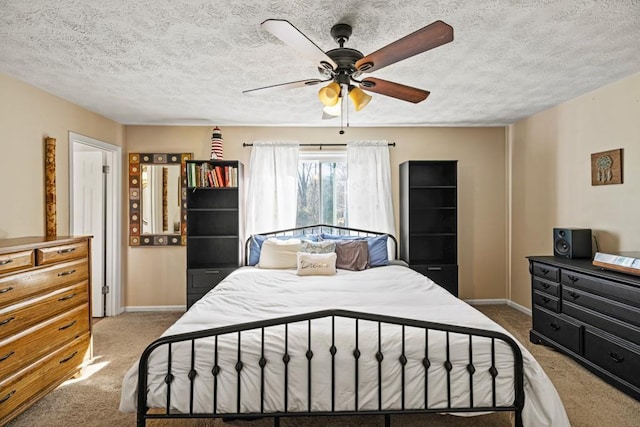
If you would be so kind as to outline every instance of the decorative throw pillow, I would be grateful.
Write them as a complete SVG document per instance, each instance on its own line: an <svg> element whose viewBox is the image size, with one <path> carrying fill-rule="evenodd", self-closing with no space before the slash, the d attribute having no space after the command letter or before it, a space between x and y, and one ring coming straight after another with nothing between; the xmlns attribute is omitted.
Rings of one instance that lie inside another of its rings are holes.
<svg viewBox="0 0 640 427"><path fill-rule="evenodd" d="M335 251L337 256L336 267L337 268L355 271L360 271L369 267L369 251L367 242L363 240L345 240L336 242L336 246Z"/></svg>
<svg viewBox="0 0 640 427"><path fill-rule="evenodd" d="M272 236L268 236L259 234L255 234L251 236L249 248L249 254L248 261L247 265L254 266L259 263L262 244L268 239L273 238L281 240L298 239L304 238L304 239L315 242L318 241L318 235L314 234L304 235L300 234L296 235Z"/></svg>
<svg viewBox="0 0 640 427"><path fill-rule="evenodd" d="M336 275L336 254L335 252L323 254L316 254L300 252L297 255L297 274L301 276L316 275Z"/></svg>
<svg viewBox="0 0 640 427"><path fill-rule="evenodd" d="M296 254L300 251L301 243L299 239L292 239L284 240L271 238L264 241L261 248L260 256L258 266L259 268L274 269L292 269L297 267L297 259Z"/></svg>
<svg viewBox="0 0 640 427"><path fill-rule="evenodd" d="M388 265L388 260L389 262L387 244L388 234L373 237L361 236L337 235L322 233L319 240L355 241L365 241L368 243L369 257L369 266L372 267Z"/></svg>
<svg viewBox="0 0 640 427"><path fill-rule="evenodd" d="M301 252L310 253L328 253L335 252L336 246L336 242L328 240L327 241L315 242L304 240L301 243Z"/></svg>

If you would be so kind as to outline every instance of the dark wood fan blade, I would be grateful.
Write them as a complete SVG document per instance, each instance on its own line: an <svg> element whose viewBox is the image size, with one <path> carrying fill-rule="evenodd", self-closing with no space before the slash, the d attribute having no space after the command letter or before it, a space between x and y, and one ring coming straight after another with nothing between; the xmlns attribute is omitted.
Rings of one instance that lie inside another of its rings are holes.
<svg viewBox="0 0 640 427"><path fill-rule="evenodd" d="M388 45L358 60L355 64L356 69L363 72L370 72L378 70L386 66L450 42L453 40L453 28L442 21L436 21L431 24Z"/></svg>
<svg viewBox="0 0 640 427"><path fill-rule="evenodd" d="M402 100L414 103L418 103L424 100L429 96L430 92L424 90L377 78L369 77L361 81L360 88L367 91L377 93Z"/></svg>
<svg viewBox="0 0 640 427"><path fill-rule="evenodd" d="M280 91L280 90L297 88L315 85L328 81L329 80L313 79L307 79L303 80L285 83L252 89L243 91L243 94L251 94L255 92L260 91L261 93L275 91Z"/></svg>
<svg viewBox="0 0 640 427"><path fill-rule="evenodd" d="M325 68L333 70L337 68L337 64L321 49L287 20L269 19L260 24L262 28L271 33L285 43L295 49L301 54L314 62L314 63L319 64Z"/></svg>

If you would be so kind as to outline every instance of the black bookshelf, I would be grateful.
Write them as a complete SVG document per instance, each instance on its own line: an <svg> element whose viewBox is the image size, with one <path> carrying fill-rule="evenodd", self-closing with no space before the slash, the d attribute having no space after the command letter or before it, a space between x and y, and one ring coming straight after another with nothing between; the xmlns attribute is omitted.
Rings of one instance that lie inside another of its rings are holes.
<svg viewBox="0 0 640 427"><path fill-rule="evenodd" d="M187 190L187 215L186 219L187 229L186 243L187 247L187 309L241 264L242 258L242 245L240 239L242 211L241 209L243 165L237 161L216 161L196 160L187 162L188 185ZM216 166L220 169L222 180L217 182L208 176L209 172L216 173Z"/></svg>
<svg viewBox="0 0 640 427"><path fill-rule="evenodd" d="M411 268L425 275L454 295L458 296L457 233L457 161L408 161L400 164L400 257L409 264Z"/></svg>

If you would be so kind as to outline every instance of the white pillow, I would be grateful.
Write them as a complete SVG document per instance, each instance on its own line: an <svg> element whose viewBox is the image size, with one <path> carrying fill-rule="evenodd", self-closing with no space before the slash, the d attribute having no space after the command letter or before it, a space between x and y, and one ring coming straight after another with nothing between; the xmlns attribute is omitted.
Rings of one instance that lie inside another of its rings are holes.
<svg viewBox="0 0 640 427"><path fill-rule="evenodd" d="M297 253L297 274L301 276L314 275L336 275L336 261L337 257L335 252L319 254L316 254L301 252Z"/></svg>
<svg viewBox="0 0 640 427"><path fill-rule="evenodd" d="M271 269L295 269L297 266L297 259L296 255L301 249L301 242L299 239L279 240L281 239L270 238L263 242L260 254L258 266L260 268Z"/></svg>

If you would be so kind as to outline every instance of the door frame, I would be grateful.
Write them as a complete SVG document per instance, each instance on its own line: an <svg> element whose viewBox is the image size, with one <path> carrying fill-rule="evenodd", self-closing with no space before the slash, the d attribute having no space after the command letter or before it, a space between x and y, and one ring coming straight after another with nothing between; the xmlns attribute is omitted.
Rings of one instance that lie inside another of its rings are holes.
<svg viewBox="0 0 640 427"><path fill-rule="evenodd" d="M122 292L121 242L122 230L122 210L121 206L122 172L122 148L118 146L76 133L69 131L69 230L74 230L74 184L73 180L74 160L74 148L76 144L90 147L101 151L107 154L111 161L110 170L107 176L106 203L106 218L107 224L105 236L106 251L105 249L106 261L105 266L106 276L112 278L112 282L105 284L110 287L106 299L104 316L111 316L117 315L123 312L123 308L121 296Z"/></svg>

